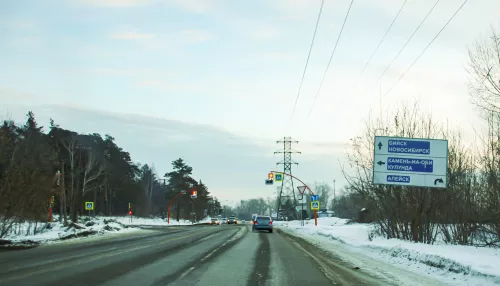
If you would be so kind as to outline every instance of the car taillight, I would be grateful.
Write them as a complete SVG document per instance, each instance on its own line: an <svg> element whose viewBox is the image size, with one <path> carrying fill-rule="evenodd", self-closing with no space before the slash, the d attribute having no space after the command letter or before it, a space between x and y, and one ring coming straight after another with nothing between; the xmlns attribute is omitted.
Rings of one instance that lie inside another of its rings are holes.
<svg viewBox="0 0 500 286"><path fill-rule="evenodd" d="M272 225L272 221L269 221L269 225Z"/></svg>
<svg viewBox="0 0 500 286"><path fill-rule="evenodd" d="M254 225L257 225L259 223L256 221L254 221Z"/></svg>

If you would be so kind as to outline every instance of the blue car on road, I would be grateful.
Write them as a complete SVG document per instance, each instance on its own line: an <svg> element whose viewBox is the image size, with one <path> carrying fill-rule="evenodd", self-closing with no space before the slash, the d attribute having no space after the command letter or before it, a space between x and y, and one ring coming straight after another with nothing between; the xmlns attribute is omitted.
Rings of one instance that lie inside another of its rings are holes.
<svg viewBox="0 0 500 286"><path fill-rule="evenodd" d="M273 231L273 226L271 217L267 216L258 216L254 219L252 229L252 231L254 231L266 230L270 233L274 232Z"/></svg>

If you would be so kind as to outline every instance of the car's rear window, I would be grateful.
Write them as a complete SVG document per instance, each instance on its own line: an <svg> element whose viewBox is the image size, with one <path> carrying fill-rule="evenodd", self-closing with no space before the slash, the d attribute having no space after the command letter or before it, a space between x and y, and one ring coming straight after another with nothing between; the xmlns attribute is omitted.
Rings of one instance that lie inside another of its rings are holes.
<svg viewBox="0 0 500 286"><path fill-rule="evenodd" d="M257 216L257 220L270 220L270 217L259 216L258 218Z"/></svg>

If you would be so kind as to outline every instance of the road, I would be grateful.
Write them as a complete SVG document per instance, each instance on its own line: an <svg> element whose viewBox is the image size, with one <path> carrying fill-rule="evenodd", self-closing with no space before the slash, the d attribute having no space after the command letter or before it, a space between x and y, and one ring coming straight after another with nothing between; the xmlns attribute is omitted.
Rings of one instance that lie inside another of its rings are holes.
<svg viewBox="0 0 500 286"><path fill-rule="evenodd" d="M289 236L277 230L272 233L263 232L253 233L249 225L222 225L211 226L169 227L106 239L87 242L69 243L46 245L31 249L5 252L0 253L0 285L142 285L197 285L201 286L248 285L392 285L387 281L383 281L327 255L307 242Z"/></svg>

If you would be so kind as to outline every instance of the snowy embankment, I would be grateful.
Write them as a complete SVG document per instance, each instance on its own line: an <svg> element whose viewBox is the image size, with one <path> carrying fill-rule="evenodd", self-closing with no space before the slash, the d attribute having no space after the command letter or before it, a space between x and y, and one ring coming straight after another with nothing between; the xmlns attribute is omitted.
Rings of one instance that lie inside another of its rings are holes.
<svg viewBox="0 0 500 286"><path fill-rule="evenodd" d="M454 285L500 285L500 249L468 246L436 244L430 245L380 237L373 237L370 241L369 236L374 226L367 224L349 223L348 220L336 218L318 218L318 226L314 226L314 220L307 220L305 226L300 226L300 221L275 222L275 225L288 232L299 236L310 241L328 251L340 256L348 261L353 259L360 254L368 256L377 260L381 260L391 265L418 273L428 277L432 277L446 283Z"/></svg>
<svg viewBox="0 0 500 286"><path fill-rule="evenodd" d="M116 234L122 234L143 231L137 226L168 226L191 225L190 221L182 220L178 222L175 220L171 219L169 224L166 219L156 218L145 218L133 217L130 223L130 216L102 217L80 217L78 223L71 223L66 227L58 221L57 215L52 223L40 223L26 222L14 224L9 233L4 238L0 238L0 246L12 247L22 245L31 246L43 243L48 243L92 236L100 237L105 235ZM199 222L204 223L207 218Z"/></svg>

